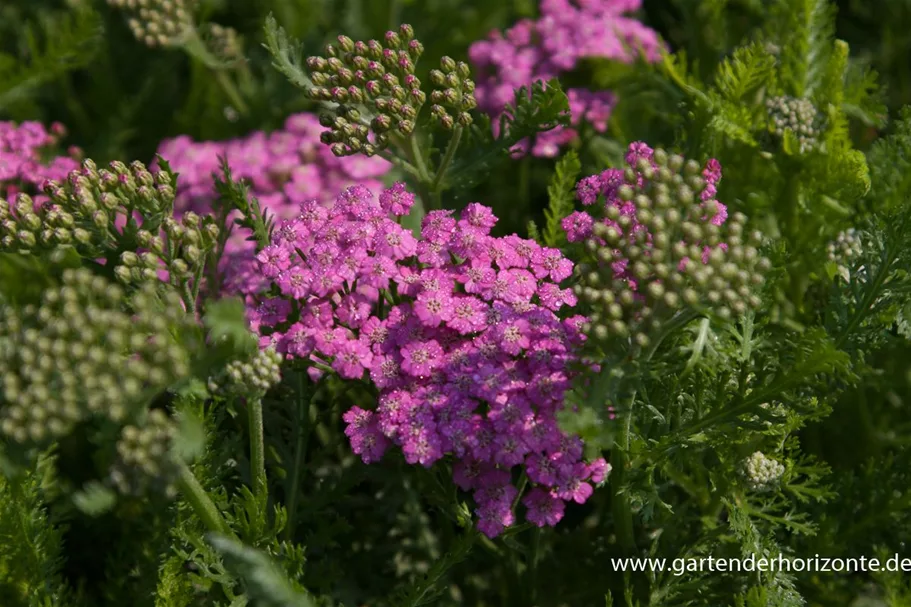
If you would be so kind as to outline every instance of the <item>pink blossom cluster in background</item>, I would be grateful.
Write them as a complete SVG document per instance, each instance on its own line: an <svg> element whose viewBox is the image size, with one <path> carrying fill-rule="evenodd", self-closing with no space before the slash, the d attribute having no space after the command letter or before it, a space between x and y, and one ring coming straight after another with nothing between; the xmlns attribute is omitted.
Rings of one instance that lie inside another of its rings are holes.
<svg viewBox="0 0 911 607"><path fill-rule="evenodd" d="M17 193L35 194L36 203L46 199L45 195L38 195L45 180L65 180L69 172L79 168L78 158L81 154L77 148L70 148L67 156L48 156L48 150L56 145L65 132L63 125L54 122L48 131L41 123L29 121L20 123L0 121L0 198L13 199Z"/></svg>
<svg viewBox="0 0 911 607"><path fill-rule="evenodd" d="M647 229L635 220L637 208L633 201L623 201L619 196L619 189L625 182L623 169L607 169L601 173L584 178L577 183L576 192L577 199L585 206L590 207L598 201L599 196L603 197L605 208L612 206L618 208L621 215L632 217L632 222L628 230L623 230L616 222L602 217L599 221L624 233L634 234ZM702 171L702 177L705 181L705 187L699 196L704 203L713 201L717 210L710 219L711 223L717 226L724 224L728 216L727 207L715 199L717 192L717 185L722 176L721 164L715 159L709 159ZM592 236L595 219L586 211L576 211L561 220L569 242L582 242ZM633 142L629 146L625 159L627 166L635 171L638 186L643 187L647 180L638 169L639 159L645 159L657 170L657 165L652 162L654 150L643 142ZM635 283L627 272L628 260L620 258L612 263L612 269L618 278L627 279L635 289ZM703 263L707 263L711 251L707 246L703 254ZM651 241L651 234L647 234L647 242ZM600 218L604 213L596 213ZM723 242L720 247L727 248Z"/></svg>
<svg viewBox="0 0 911 607"><path fill-rule="evenodd" d="M314 199L329 204L338 192L350 185L361 184L377 192L383 185L380 179L392 168L390 163L378 157L369 158L359 155L341 158L335 156L318 138L322 129L315 114L303 113L289 116L282 129L270 133L256 132L246 137L227 141L195 141L186 135L162 142L157 151L179 175L175 208L178 215L191 210L200 213L211 213L216 194L213 175L221 176L220 156L226 156L234 178L248 182L252 196L257 198L262 206L279 219L292 218L297 214L301 203ZM263 278L253 271L253 245L246 241L247 235L235 229L222 262L228 290L248 293L257 292L264 282Z"/></svg>
<svg viewBox="0 0 911 607"><path fill-rule="evenodd" d="M473 202L457 218L452 211L433 211L424 218L419 239L396 221L411 208L415 197L400 183L376 196L366 186L349 187L328 207L315 200L301 205L297 216L284 222L274 235L274 241L257 255L259 273L276 285L283 296L262 300L251 314L253 325L263 336L263 345L273 345L288 357L313 360L349 379L369 378L379 391L378 408L354 407L343 416L352 448L367 463L378 461L392 444L400 447L407 462L428 467L448 455L455 459L454 481L475 496L480 530L492 538L515 522L512 471L517 466L525 470L531 487L523 500L527 520L539 526L554 525L562 518L565 501L585 502L610 469L604 459L585 463L581 439L562 433L555 418L571 382L575 348L583 342L581 315L562 321L554 312L577 303L571 291L560 287L574 267L559 251L516 236L492 237L489 232L497 220L489 208ZM298 309L300 314L286 330L275 331Z"/></svg>
<svg viewBox="0 0 911 607"><path fill-rule="evenodd" d="M546 81L573 70L585 59L598 58L632 62L642 50L646 59L653 61L659 59L661 46L657 33L624 13L640 8L641 0L541 0L539 19L523 19L504 33L494 30L487 39L475 42L469 49L469 56L477 70L475 95L480 108L497 118L507 104L513 102L515 90L539 80ZM553 157L559 153L559 148L577 135L577 128L584 119L598 132L604 132L616 98L612 92L570 88L567 92L570 104L572 127L555 129L538 135L531 151L534 156ZM524 151L528 144L522 144L519 151Z"/></svg>

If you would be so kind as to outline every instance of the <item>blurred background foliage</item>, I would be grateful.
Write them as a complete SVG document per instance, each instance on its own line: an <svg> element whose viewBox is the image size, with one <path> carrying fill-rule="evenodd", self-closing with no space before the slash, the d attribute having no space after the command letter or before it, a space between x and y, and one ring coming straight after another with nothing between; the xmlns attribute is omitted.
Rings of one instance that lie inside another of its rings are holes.
<svg viewBox="0 0 911 607"><path fill-rule="evenodd" d="M217 76L200 59L178 50L149 49L133 38L122 13L100 0L5 0L0 8L0 119L60 121L69 129L68 143L76 144L95 160L130 159L150 161L161 140L185 133L195 139L227 139L257 130L277 128L288 114L313 108L303 95L273 68L262 44L264 19L271 12L288 33L304 42L304 53L316 52L342 30L357 40L377 37L397 23L412 22L427 50L418 68L428 71L444 53L465 59L470 43L537 11L534 0L491 2L464 0L267 0L252 2L232 0L198 0L198 20L233 27L240 35L246 62L226 76L234 80L247 112L238 112ZM709 75L718 61L754 32L773 3L765 0L645 0L640 16L676 50L684 50L700 76ZM911 1L839 0L837 36L850 44L852 61L876 68L885 87L890 114L911 101ZM545 186L553 161L528 159L513 164L470 195L481 200L486 192L515 192L508 204L485 198L504 215L501 229L523 231L527 217L539 217L546 203ZM621 118L611 125L611 140L588 145L584 166L594 168L617 158L629 138L665 139L662 133L640 129L628 134ZM592 65L595 84L613 86L636 66ZM857 147L866 148L880 132L872 125L853 124ZM638 124L650 108L637 102ZM32 68L21 74L23 61Z"/></svg>

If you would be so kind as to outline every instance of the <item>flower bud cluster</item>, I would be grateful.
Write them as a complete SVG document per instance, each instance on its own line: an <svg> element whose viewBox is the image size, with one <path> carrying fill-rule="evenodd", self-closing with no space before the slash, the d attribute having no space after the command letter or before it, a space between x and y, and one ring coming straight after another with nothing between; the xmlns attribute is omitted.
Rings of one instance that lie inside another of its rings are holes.
<svg viewBox="0 0 911 607"><path fill-rule="evenodd" d="M193 12L193 4L195 0L106 0L109 6L125 11L128 15L128 26L137 40L150 47L167 47L180 45L189 30L194 27Z"/></svg>
<svg viewBox="0 0 911 607"><path fill-rule="evenodd" d="M834 241L830 242L827 246L827 254L829 261L837 263L841 265L850 263L855 258L859 256L863 252L862 241L860 235L855 228L849 228L838 235Z"/></svg>
<svg viewBox="0 0 911 607"><path fill-rule="evenodd" d="M148 412L147 419L140 425L128 425L123 428L116 446L117 456L109 474L109 481L121 494L136 497L151 495L162 495L170 499L174 498L177 492L175 483L179 473L179 464L174 451L174 445L177 434L177 427L163 410L154 409Z"/></svg>
<svg viewBox="0 0 911 607"><path fill-rule="evenodd" d="M641 0L605 0L577 2L573 0L540 0L540 17L536 19L522 19L504 33L495 30L486 39L475 42L469 49L469 57L478 74L477 100L480 108L496 119L514 99L515 91L539 81L547 81L577 69L588 59L605 59L630 63L636 60L642 48L645 60L656 61L660 59L662 45L656 32L624 14L639 9ZM570 88L567 92L571 113L571 127L559 127L538 135L530 151L533 156L556 157L560 148L577 137L583 121L599 132L606 131L606 122L616 102L616 98L612 92ZM529 141L520 143L517 152L528 152Z"/></svg>
<svg viewBox="0 0 911 607"><path fill-rule="evenodd" d="M45 446L69 434L77 424L97 416L119 423L129 423L145 405L148 396L158 392L189 372L189 355L174 336L187 331L192 320L185 313L177 296L171 292L159 293L150 285L140 289L128 299L122 288L84 269L65 271L61 286L45 290L40 305L30 305L18 310L9 305L0 310L0 392L6 405L0 412L0 432L13 443L23 446Z"/></svg>
<svg viewBox="0 0 911 607"><path fill-rule="evenodd" d="M204 263L206 256L216 244L219 230L211 217L202 218L189 213L179 222L170 217L175 195L173 174L161 171L152 173L139 161L128 166L115 160L107 169L98 169L93 161L87 159L80 169L70 172L65 182L47 181L43 188L49 200L39 205L27 194L19 194L13 204L0 200L0 249L27 253L54 249L61 246L72 247L85 259L107 258L121 250L114 273L121 282L129 284L158 279L160 270L167 271L179 280L195 274Z"/></svg>
<svg viewBox="0 0 911 607"><path fill-rule="evenodd" d="M403 24L398 32L390 31L386 33L383 44L376 40L356 42L344 35L338 37L338 45L327 45L324 56L313 56L306 59L313 83L307 94L314 100L338 104L333 111L320 115L320 124L329 130L322 133L321 141L329 146L335 156L347 156L362 153L369 157L388 147L392 135L408 136L413 132L417 116L426 99L419 80L415 75L415 64L423 52L423 45L415 38L411 25Z"/></svg>
<svg viewBox="0 0 911 607"><path fill-rule="evenodd" d="M743 464L742 472L748 484L752 490L760 492L768 492L776 487L785 471L784 465L779 462L764 455L761 451L757 451L747 458Z"/></svg>
<svg viewBox="0 0 911 607"><path fill-rule="evenodd" d="M445 130L452 130L456 124L463 127L471 126L473 119L469 112L477 106L477 102L474 96L475 82L469 78L471 71L467 63L463 62L458 62L445 55L441 60L441 69L430 71L431 82L435 87L431 94L431 114Z"/></svg>
<svg viewBox="0 0 911 607"><path fill-rule="evenodd" d="M227 62L235 62L243 59L243 50L241 41L235 29L215 23L207 23L200 27L202 37L206 44L207 49L217 57Z"/></svg>
<svg viewBox="0 0 911 607"><path fill-rule="evenodd" d="M281 380L281 364L283 357L273 348L269 347L258 351L247 361L233 361L227 365L223 372L217 376L209 379L208 386L211 392L217 394L229 394L241 396L247 398L260 398Z"/></svg>
<svg viewBox="0 0 911 607"><path fill-rule="evenodd" d="M308 112L288 116L283 127L272 132L255 132L244 138L222 141L195 141L185 135L161 143L158 152L179 175L175 205L175 218L190 211L202 214L210 213L217 195L213 175L221 174L220 157L226 158L234 179L245 182L261 207L279 220L294 218L299 212L299 205L314 198L328 205L345 187L358 184L377 190L382 186L380 179L391 169L391 163L379 157L368 158L364 156L336 157L320 140L321 127L316 116ZM266 279L254 267L255 244L249 240L249 230L235 227L228 239L219 265L224 275L223 288L229 292L253 293L265 288ZM233 221L238 215L233 212L228 221Z"/></svg>
<svg viewBox="0 0 911 607"><path fill-rule="evenodd" d="M81 150L72 146L65 156L54 155L52 151L66 131L61 123L53 123L48 130L39 122L23 122L19 123L0 121L0 198L13 198L20 192L37 194L42 183L49 179L64 179L68 173L79 166L77 158L81 155ZM43 201L44 196L36 196L36 200Z"/></svg>
<svg viewBox="0 0 911 607"><path fill-rule="evenodd" d="M669 317L684 308L713 313L724 320L761 304L753 289L761 283L770 263L758 254L762 234L745 232L746 217L738 213L728 219L726 207L715 199L716 185L721 177L720 165L712 159L703 167L697 163L638 142L630 145L625 169L611 169L578 182L577 196L595 212L575 212L562 222L570 242L583 242L588 262L578 269L580 281L575 288L576 294L591 307L590 321L585 330L600 343L615 338L629 339L645 348Z"/></svg>
<svg viewBox="0 0 911 607"><path fill-rule="evenodd" d="M850 278L850 268L854 259L860 256L863 251L863 245L860 233L854 228L849 228L838 235L834 241L830 242L827 246L827 256L829 261L836 264L838 273L847 282Z"/></svg>
<svg viewBox="0 0 911 607"><path fill-rule="evenodd" d="M779 140L783 138L787 130L792 131L798 140L800 153L806 153L818 147L818 141L817 137L821 132L823 124L823 117L817 110L811 101L807 99L787 96L779 96L767 100L766 105L769 114L770 124L769 129Z"/></svg>

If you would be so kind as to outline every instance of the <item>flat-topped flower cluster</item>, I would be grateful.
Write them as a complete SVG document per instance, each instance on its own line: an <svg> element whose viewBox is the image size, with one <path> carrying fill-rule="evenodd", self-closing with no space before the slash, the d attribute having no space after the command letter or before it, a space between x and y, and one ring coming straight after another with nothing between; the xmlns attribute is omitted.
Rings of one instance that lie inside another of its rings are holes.
<svg viewBox="0 0 911 607"><path fill-rule="evenodd" d="M41 185L47 180L63 180L69 172L78 168L79 164L76 158L81 154L77 148L70 148L67 155L53 156L48 157L47 151L58 143L59 139L65 134L65 129L61 123L53 123L48 130L39 122L28 121L20 123L0 121L0 198L13 198L19 193L34 194L40 191Z"/></svg>
<svg viewBox="0 0 911 607"><path fill-rule="evenodd" d="M541 0L539 19L522 19L504 33L495 30L484 40L477 41L470 47L469 56L476 69L476 95L478 107L497 117L514 98L514 92L539 80L546 81L577 69L585 59L608 59L630 63L641 53L650 62L658 59L661 46L657 33L638 21L623 14L639 9L642 0ZM560 147L576 137L578 128L584 120L597 132L604 132L616 99L613 92L571 88L567 92L570 104L572 126L568 128L559 127L538 135L530 152L535 156L552 157L557 155Z"/></svg>
<svg viewBox="0 0 911 607"><path fill-rule="evenodd" d="M377 197L364 186L349 187L327 208L316 200L301 204L300 213L275 231L273 242L258 254L258 271L276 285L282 296L262 300L252 314L254 328L263 334L263 342L290 357L306 359L347 379L369 378L379 391L378 407L354 407L344 415L352 448L368 463L378 461L392 444L400 447L407 462L428 467L448 456L454 460L454 481L476 499L480 530L493 537L515 522L516 467L526 474L531 488L523 499L528 520L538 525L554 525L562 517L565 501L584 502L610 469L603 460L585 463L581 439L563 434L555 419L573 375L574 349L585 340L579 328L585 319L577 315L563 320L556 313L577 301L571 291L559 285L572 274L573 264L558 251L516 236L494 237L489 234L497 219L488 207L470 203L457 218L452 211L433 211L424 218L419 239L398 223L415 200L400 182Z"/></svg>
<svg viewBox="0 0 911 607"><path fill-rule="evenodd" d="M761 305L756 289L761 286L770 261L758 253L764 236L758 231L746 232L746 217L738 212L729 217L727 207L715 198L722 173L720 163L714 158L703 164L635 141L628 148L623 169L611 169L584 179L577 184L577 196L586 208L563 219L562 225L570 242L583 242L588 263L580 265L581 280L574 290L591 308L590 322L584 329L599 341L631 337L639 346L646 347L668 317L686 308L705 313L710 311L725 320Z"/></svg>
<svg viewBox="0 0 911 607"><path fill-rule="evenodd" d="M179 175L175 205L176 216L191 211L201 214L211 214L216 195L214 175L221 175L220 157L226 157L234 179L242 180L249 184L251 194L258 199L263 209L281 219L294 218L301 203L315 198L328 204L340 190L354 184L362 184L376 191L382 187L380 180L391 168L391 163L378 157L369 158L362 156L337 157L320 141L321 125L314 114L301 113L287 117L283 128L269 133L257 131L244 138L221 141L195 141L186 135L162 142L157 151ZM227 245L222 267L226 274L226 287L233 291L254 292L262 286L262 280L252 272L252 244L246 241L247 235L236 229Z"/></svg>

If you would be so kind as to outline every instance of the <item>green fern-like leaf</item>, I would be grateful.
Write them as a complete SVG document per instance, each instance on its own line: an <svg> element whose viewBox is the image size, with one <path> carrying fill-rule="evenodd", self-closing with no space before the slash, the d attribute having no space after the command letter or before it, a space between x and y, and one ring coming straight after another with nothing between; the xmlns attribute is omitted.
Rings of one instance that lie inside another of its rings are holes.
<svg viewBox="0 0 911 607"><path fill-rule="evenodd" d="M828 0L781 0L778 7L785 12L785 19L779 25L788 34L781 51L781 70L783 82L789 93L796 97L814 98L822 87L826 68L831 52L831 42L834 32L834 20L835 6Z"/></svg>
<svg viewBox="0 0 911 607"><path fill-rule="evenodd" d="M245 546L229 538L214 535L209 537L209 541L221 554L228 569L244 580L248 598L260 607L314 607L314 603L309 596L289 580L287 576L275 565L267 555L259 551Z"/></svg>
<svg viewBox="0 0 911 607"><path fill-rule="evenodd" d="M215 205L217 211L226 213L232 210L240 211L240 217L234 220L236 225L250 232L248 240L256 243L258 250L269 244L274 224L274 217L269 214L268 210L262 208L258 200L250 194L249 188L245 183L234 180L227 158L220 158L222 174L215 181L215 187L218 194ZM159 155L159 164L164 160Z"/></svg>
<svg viewBox="0 0 911 607"><path fill-rule="evenodd" d="M714 84L719 94L726 100L735 102L740 101L767 84L772 77L775 63L774 58L758 42L748 46L737 48L732 56L720 63L716 71Z"/></svg>
<svg viewBox="0 0 911 607"><path fill-rule="evenodd" d="M477 537L478 532L474 529L470 529L455 541L449 551L434 563L428 572L408 588L400 592L389 602L396 607L420 607L434 604L443 589L441 583L445 575L452 567L465 559L468 555Z"/></svg>
<svg viewBox="0 0 911 607"><path fill-rule="evenodd" d="M551 247L560 247L565 241L565 235L560 222L574 210L574 190L577 179L581 171L581 162L578 155L574 150L570 150L558 162L548 188L549 204L545 212L546 223L543 237L545 245Z"/></svg>
<svg viewBox="0 0 911 607"><path fill-rule="evenodd" d="M538 242L542 242L542 238L539 227L534 220L529 220L526 225L526 228L529 238Z"/></svg>
<svg viewBox="0 0 911 607"><path fill-rule="evenodd" d="M307 74L302 62L302 47L299 42L290 38L283 28L279 26L273 15L269 14L266 19L264 27L265 41L263 45L269 52L272 58L272 65L280 72L287 77L290 82L297 87L305 89L311 87L311 81Z"/></svg>
<svg viewBox="0 0 911 607"><path fill-rule="evenodd" d="M885 125L887 113L883 91L879 85L877 72L873 70L863 63L858 61L853 61L849 64L845 80L845 88L843 106L845 113L849 116L860 121L865 125L879 128Z"/></svg>
<svg viewBox="0 0 911 607"><path fill-rule="evenodd" d="M4 607L17 607L55 605L78 605L77 598L67 587L61 574L63 563L63 531L49 519L42 496L42 477L50 473L46 470L51 464L51 458L43 457L38 461L37 468L20 477L8 480L0 476L0 545L3 549L0 553L0 594Z"/></svg>
<svg viewBox="0 0 911 607"><path fill-rule="evenodd" d="M444 183L446 187L470 187L478 183L493 171L497 164L509 158L510 150L521 141L557 127L568 125L570 117L568 98L555 78L547 83L537 81L530 87L523 87L515 92L514 102L506 107L499 120L499 133L494 137L489 119L482 117L467 131L467 141L460 150L459 156L447 174L455 176L456 181Z"/></svg>
<svg viewBox="0 0 911 607"><path fill-rule="evenodd" d="M85 66L92 60L100 38L101 24L99 15L86 7L70 15L50 17L39 26L31 25L24 30L28 60L24 62L8 54L0 54L0 113L11 105L24 101L37 88L58 78L65 73Z"/></svg>

